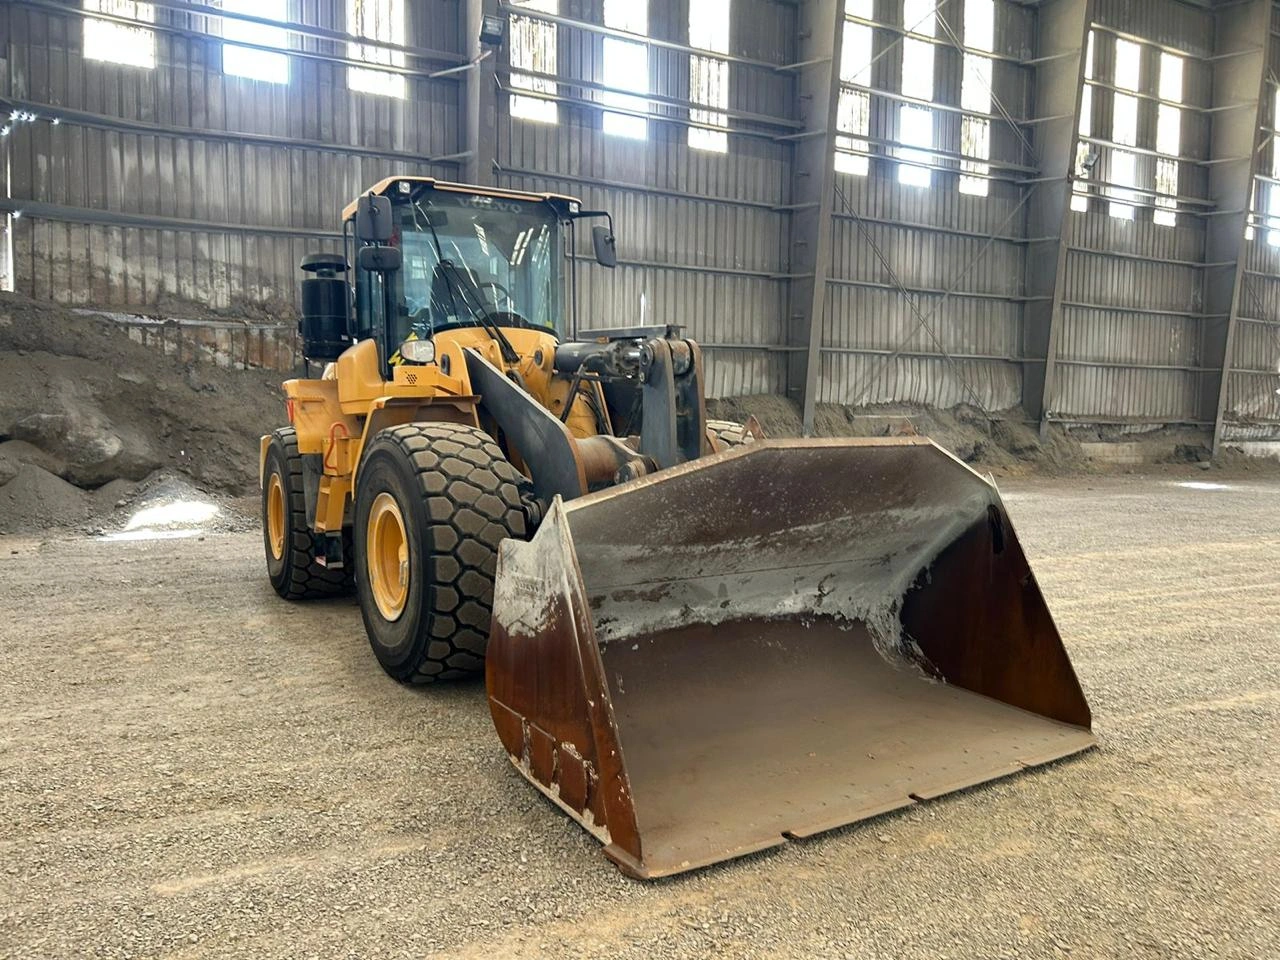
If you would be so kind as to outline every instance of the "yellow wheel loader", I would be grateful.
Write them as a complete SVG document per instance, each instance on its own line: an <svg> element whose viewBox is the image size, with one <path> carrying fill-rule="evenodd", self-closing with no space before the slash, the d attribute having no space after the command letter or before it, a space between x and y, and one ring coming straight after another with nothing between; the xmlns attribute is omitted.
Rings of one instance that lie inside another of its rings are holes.
<svg viewBox="0 0 1280 960"><path fill-rule="evenodd" d="M611 217L567 198L398 176L378 183L344 211L344 252L303 259L303 355L323 373L284 384L290 425L261 440L263 532L270 583L283 598L297 600L355 589L373 653L392 678L415 684L485 671L490 709L500 739L520 773L603 842L606 854L633 877L658 877L760 850L1079 752L1093 745L1089 708L995 486L926 439L768 440L752 425L707 421L701 350L674 325L622 328L577 322L574 231L591 219L595 259L606 268L617 264Z"/></svg>

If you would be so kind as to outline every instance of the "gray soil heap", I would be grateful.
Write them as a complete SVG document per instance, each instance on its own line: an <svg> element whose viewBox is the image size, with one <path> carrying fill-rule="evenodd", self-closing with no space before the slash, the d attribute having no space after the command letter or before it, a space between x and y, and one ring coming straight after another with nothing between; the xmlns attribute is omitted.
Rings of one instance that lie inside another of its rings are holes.
<svg viewBox="0 0 1280 960"><path fill-rule="evenodd" d="M0 533L76 525L109 510L132 493L136 484L159 471L184 476L200 489L232 497L251 494L257 486L258 437L286 419L278 371L224 369L211 364L186 364L130 339L124 329L105 319L13 295L0 295L0 512Z"/></svg>

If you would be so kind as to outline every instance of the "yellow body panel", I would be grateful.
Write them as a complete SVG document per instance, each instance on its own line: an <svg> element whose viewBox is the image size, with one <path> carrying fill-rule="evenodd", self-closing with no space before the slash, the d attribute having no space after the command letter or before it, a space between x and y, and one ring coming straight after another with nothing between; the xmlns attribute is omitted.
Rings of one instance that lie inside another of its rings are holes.
<svg viewBox="0 0 1280 960"><path fill-rule="evenodd" d="M344 414L358 417L367 414L371 402L379 397L406 398L462 397L470 395L469 383L465 376L465 363L451 369L452 373L463 372L461 377L444 375L439 364L415 365L402 365L395 368L393 381L384 381L381 375L378 351L375 341L365 340L347 349L336 362L336 381L320 381L336 383L338 401Z"/></svg>
<svg viewBox="0 0 1280 960"><path fill-rule="evenodd" d="M521 359L512 365L503 361L499 344L482 328L462 327L437 333L433 338L436 350L436 363L396 365L391 380L383 380L376 342L363 340L345 351L323 378L287 380L283 385L290 420L296 431L299 454L321 456L323 466L314 516L315 532L337 532L348 522L359 463L364 447L379 431L391 426L420 421L448 421L482 426L463 351L473 348L519 383L538 402L560 417L570 386L569 379L554 373L555 335L535 328L503 328L503 333ZM571 433L581 439L599 432L595 415L584 394L589 389L595 392L599 410L606 408L597 383L583 385L565 422ZM260 479L265 480L265 456L270 437L263 437L260 455ZM510 451L516 467L526 469L519 451Z"/></svg>
<svg viewBox="0 0 1280 960"><path fill-rule="evenodd" d="M271 441L271 435L263 435L260 439L259 477L261 486L266 483L265 470L265 466L268 449Z"/></svg>

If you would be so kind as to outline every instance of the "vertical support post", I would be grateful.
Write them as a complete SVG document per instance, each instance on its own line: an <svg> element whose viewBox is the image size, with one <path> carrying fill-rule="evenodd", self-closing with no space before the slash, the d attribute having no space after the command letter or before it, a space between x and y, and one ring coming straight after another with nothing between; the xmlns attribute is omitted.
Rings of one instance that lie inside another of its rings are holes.
<svg viewBox="0 0 1280 960"><path fill-rule="evenodd" d="M3 215L3 225L0 234L0 292L14 292L16 285L15 279L14 246L13 238L14 228L14 213L10 210L6 210ZM3 196L6 201L12 201L12 144L13 136L4 137L4 189Z"/></svg>
<svg viewBox="0 0 1280 960"><path fill-rule="evenodd" d="M1029 299L1024 308L1023 354L1030 362L1023 367L1023 407L1030 418L1039 421L1042 434L1046 431L1054 387L1057 340L1060 329L1072 187L1088 38L1093 18L1093 0L1055 0L1038 6L1034 107L1034 143L1039 157L1040 179L1027 203L1027 249L1024 271L1024 288Z"/></svg>
<svg viewBox="0 0 1280 960"><path fill-rule="evenodd" d="M495 61L505 52L496 48L491 49L488 57L479 39L483 15L498 15L497 0L466 0L464 13L465 49L472 64L466 75L463 110L463 140L467 154L463 167L463 179L468 183L479 185L493 185L496 157L497 115L497 96L495 80Z"/></svg>
<svg viewBox="0 0 1280 960"><path fill-rule="evenodd" d="M1220 449L1229 388L1234 340L1239 314L1247 228L1259 155L1268 135L1262 129L1266 97L1268 56L1271 32L1272 0L1248 0L1216 10L1213 73L1213 119L1210 133L1208 194L1216 206L1206 225L1205 262L1218 265L1205 270L1203 306L1206 315L1201 322L1201 367L1211 371L1201 374L1200 419L1214 421L1212 449L1215 456Z"/></svg>
<svg viewBox="0 0 1280 960"><path fill-rule="evenodd" d="M15 219L12 211L5 211L0 246L0 291L13 292L16 288L16 267L14 253L14 237ZM0 16L0 62L4 63L0 74L0 92L9 97L13 92L13 59L10 41L11 37L10 20L12 13L8 8ZM4 138L4 199L12 201L12 135Z"/></svg>
<svg viewBox="0 0 1280 960"><path fill-rule="evenodd" d="M798 116L804 125L796 139L792 170L791 265L787 346L801 348L788 353L788 392L793 396L799 393L805 435L813 430L827 282L831 261L835 137L838 108L845 0L813 0L798 6L799 35L798 62L804 65L797 71Z"/></svg>

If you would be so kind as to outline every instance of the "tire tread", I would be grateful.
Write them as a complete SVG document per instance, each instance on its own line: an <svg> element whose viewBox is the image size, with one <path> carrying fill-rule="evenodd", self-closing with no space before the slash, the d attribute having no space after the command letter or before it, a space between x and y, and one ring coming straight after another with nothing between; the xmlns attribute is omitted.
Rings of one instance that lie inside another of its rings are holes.
<svg viewBox="0 0 1280 960"><path fill-rule="evenodd" d="M529 481L508 461L492 437L475 426L435 421L389 427L377 436L398 446L417 480L417 489L431 523L427 538L429 551L424 568L434 572L427 585L431 635L415 665L395 674L403 683L420 684L461 678L481 672L488 639L498 544L505 538L525 539L529 533L525 501L529 494Z"/></svg>

